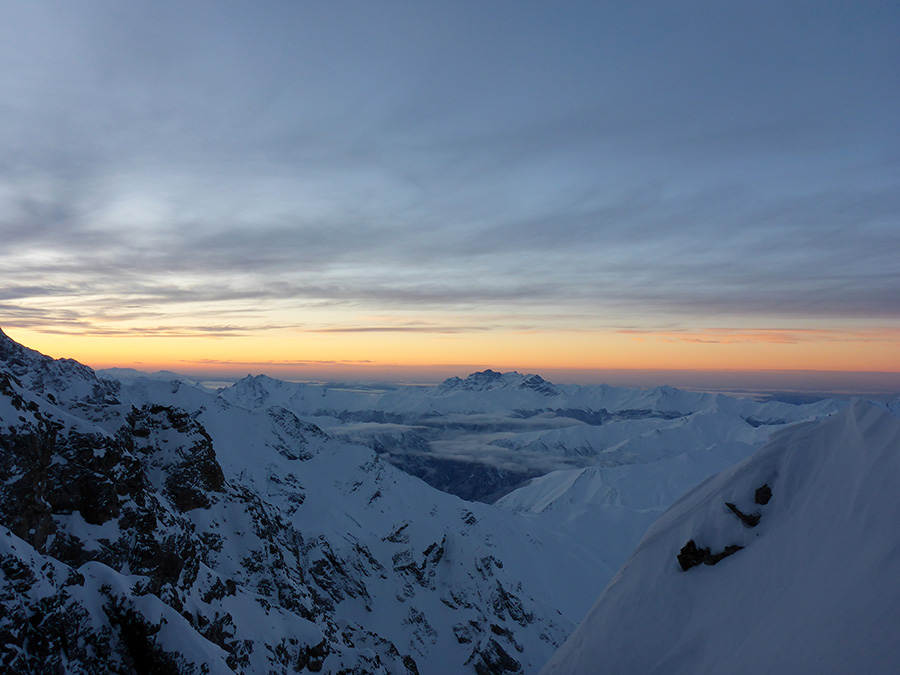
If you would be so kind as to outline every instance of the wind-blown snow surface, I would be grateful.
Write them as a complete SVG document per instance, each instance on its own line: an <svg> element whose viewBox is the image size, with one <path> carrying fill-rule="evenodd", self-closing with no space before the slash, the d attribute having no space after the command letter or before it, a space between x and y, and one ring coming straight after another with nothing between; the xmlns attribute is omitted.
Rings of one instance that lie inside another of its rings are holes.
<svg viewBox="0 0 900 675"><path fill-rule="evenodd" d="M771 443L748 459L710 479L679 500L651 528L584 621L541 674L652 673L897 673L900 667L900 422L887 408L856 399L850 407L821 422L797 426L779 433ZM702 564L683 570L676 556L690 540L714 554L734 545L744 547L712 565ZM732 503L741 514L761 516L755 528L744 524L725 503ZM772 493L766 503L765 485Z"/></svg>

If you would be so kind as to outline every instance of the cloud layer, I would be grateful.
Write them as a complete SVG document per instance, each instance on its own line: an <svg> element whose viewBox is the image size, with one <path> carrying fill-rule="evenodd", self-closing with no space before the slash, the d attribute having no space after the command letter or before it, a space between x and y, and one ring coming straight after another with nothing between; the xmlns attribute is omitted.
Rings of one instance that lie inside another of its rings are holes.
<svg viewBox="0 0 900 675"><path fill-rule="evenodd" d="M788 321L895 323L900 316L900 89L894 85L900 62L900 11L895 3L816 5L690 3L675 14L668 3L624 3L617 8L465 3L395 7L354 3L261 7L163 2L141 7L5 5L1 25L0 181L0 313L6 326L86 334L225 335L269 330L445 332L711 326L724 315L736 324L759 325ZM359 315L395 316L392 322L360 322Z"/></svg>

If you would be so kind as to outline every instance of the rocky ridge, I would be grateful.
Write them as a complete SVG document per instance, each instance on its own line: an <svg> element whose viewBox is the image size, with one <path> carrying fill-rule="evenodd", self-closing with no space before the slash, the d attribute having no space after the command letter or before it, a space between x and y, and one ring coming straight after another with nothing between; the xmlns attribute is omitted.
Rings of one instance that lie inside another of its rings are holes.
<svg viewBox="0 0 900 675"><path fill-rule="evenodd" d="M516 558L545 535L514 517L441 494L391 468L366 449L337 442L286 409L248 411L178 382L136 381L132 386L98 380L91 370L72 361L57 361L26 349L0 333L0 639L0 671L46 673L154 672L158 673L259 672L399 673L434 672L533 673L574 625L554 608L551 597L535 598ZM510 548L498 541L497 532L509 532L521 541Z"/></svg>

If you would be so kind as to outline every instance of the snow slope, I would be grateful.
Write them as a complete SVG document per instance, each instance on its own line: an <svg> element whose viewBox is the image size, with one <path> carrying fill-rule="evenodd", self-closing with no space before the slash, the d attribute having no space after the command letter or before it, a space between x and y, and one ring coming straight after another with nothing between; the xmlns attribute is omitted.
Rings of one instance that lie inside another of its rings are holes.
<svg viewBox="0 0 900 675"><path fill-rule="evenodd" d="M897 673L900 666L900 543L897 520L900 509L900 421L883 407L856 399L850 407L822 421L788 428L748 459L708 480L677 501L650 529L583 622L543 670L542 674L647 673L671 674L788 672L795 673ZM715 560L715 554L733 552L714 563L683 567L677 556L686 552L687 542L693 542L697 559ZM760 517L754 528L744 523L736 513Z"/></svg>

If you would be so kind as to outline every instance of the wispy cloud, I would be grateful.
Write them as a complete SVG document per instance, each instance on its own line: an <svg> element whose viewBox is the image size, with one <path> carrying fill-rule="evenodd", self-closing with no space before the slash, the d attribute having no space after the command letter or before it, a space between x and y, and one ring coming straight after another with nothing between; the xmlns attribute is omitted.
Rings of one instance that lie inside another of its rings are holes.
<svg viewBox="0 0 900 675"><path fill-rule="evenodd" d="M422 333L462 333L479 332L491 329L487 326L422 326L371 326L337 327L313 329L308 332L327 333L391 333L395 332Z"/></svg>
<svg viewBox="0 0 900 675"><path fill-rule="evenodd" d="M250 361L207 359L193 359L191 360L182 360L181 363L197 365L238 366L271 367L297 367L331 365L345 365L368 364L373 362L370 360L270 360Z"/></svg>
<svg viewBox="0 0 900 675"><path fill-rule="evenodd" d="M514 13L456 3L453 7L355 8L351 16L327 7L239 9L213 17L173 4L152 12L136 6L113 13L79 8L12 7L0 28L4 116L0 131L0 324L90 335L227 336L291 328L329 333L464 333L498 329L573 330L620 324L703 326L726 314L737 324L775 325L788 320L880 322L900 320L900 157L897 89L883 85L894 75L900 19L894 3L805 14L779 3L636 15L630 8L555 8L550 23L539 4ZM705 341L803 341L800 331L742 332L695 331L665 339ZM402 309L442 316L431 325L360 322L357 316ZM524 317L513 323L489 318L506 314ZM739 44L764 45L748 54Z"/></svg>
<svg viewBox="0 0 900 675"><path fill-rule="evenodd" d="M795 344L800 343L833 343L837 342L856 343L900 341L900 328L883 328L875 330L846 330L799 328L710 328L697 331L686 330L621 329L615 332L632 336L638 340L648 339L675 342L689 342L723 344L742 343Z"/></svg>

